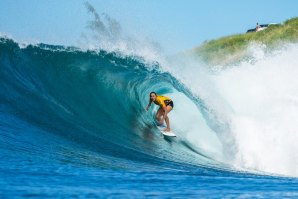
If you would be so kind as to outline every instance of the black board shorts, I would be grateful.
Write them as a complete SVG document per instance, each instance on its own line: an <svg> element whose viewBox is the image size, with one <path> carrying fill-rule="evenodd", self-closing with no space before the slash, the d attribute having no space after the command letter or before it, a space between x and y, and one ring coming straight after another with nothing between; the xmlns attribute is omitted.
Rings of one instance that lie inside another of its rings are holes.
<svg viewBox="0 0 298 199"><path fill-rule="evenodd" d="M168 105L172 107L173 109L174 107L173 101L171 101L165 105L168 106Z"/></svg>

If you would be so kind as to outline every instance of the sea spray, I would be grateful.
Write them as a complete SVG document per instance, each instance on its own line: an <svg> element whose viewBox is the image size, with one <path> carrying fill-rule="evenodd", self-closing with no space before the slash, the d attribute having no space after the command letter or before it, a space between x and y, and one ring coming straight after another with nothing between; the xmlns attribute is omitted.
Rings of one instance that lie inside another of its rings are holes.
<svg viewBox="0 0 298 199"><path fill-rule="evenodd" d="M297 123L298 113L298 84L297 80L298 72L298 62L297 58L298 50L297 44L291 44L281 47L274 51L268 51L264 45L251 44L247 50L251 52L252 59L243 61L234 65L227 66L209 67L205 64L190 57L186 58L172 59L171 65L165 68L187 88L190 92L189 96L199 100L200 103L196 103L201 112L206 123L210 127L220 140L223 145L224 160L223 161L239 169L246 169L283 175L298 176L298 172L297 168L298 162L297 147L298 137L298 127ZM193 144L200 146L200 139L202 139L199 133L192 133L185 131ZM196 125L201 125L198 118Z"/></svg>

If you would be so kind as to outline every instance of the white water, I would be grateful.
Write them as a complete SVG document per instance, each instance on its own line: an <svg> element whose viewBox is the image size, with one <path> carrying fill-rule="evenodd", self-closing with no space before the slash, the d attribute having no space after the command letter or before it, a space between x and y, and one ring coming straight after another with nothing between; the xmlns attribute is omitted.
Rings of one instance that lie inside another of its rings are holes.
<svg viewBox="0 0 298 199"><path fill-rule="evenodd" d="M254 50L255 54L256 62L252 63L245 62L239 65L220 71L215 74L201 68L204 68L193 62L186 62L163 68L169 71L190 89L193 94L201 98L209 108L211 113L215 115L215 120L225 128L220 129L216 132L223 145L223 151L227 157L226 161L233 166L240 168L259 171L269 173L292 176L298 176L298 56L298 45L290 45L280 51L273 54L267 55L259 48L253 47L249 50ZM189 110L190 115L184 115L182 120L186 126L190 125L197 131L185 130L185 136L194 144L200 147L205 145L202 143L206 137L202 136L201 131L212 133L202 122L202 117L198 115L193 115L194 108L184 107ZM206 143L210 144L209 139Z"/></svg>
<svg viewBox="0 0 298 199"><path fill-rule="evenodd" d="M294 176L298 176L298 92L298 46L289 46L277 55L271 56L266 56L260 59L253 65L244 63L238 67L223 71L213 79L217 90L232 107L233 113L229 114L231 119L230 125L231 133L235 140L237 151L233 164L243 167L256 170Z"/></svg>

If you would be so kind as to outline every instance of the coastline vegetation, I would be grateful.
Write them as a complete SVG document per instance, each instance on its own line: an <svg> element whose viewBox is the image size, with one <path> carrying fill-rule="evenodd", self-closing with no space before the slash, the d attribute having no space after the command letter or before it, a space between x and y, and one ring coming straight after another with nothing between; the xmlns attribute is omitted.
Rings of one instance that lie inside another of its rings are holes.
<svg viewBox="0 0 298 199"><path fill-rule="evenodd" d="M243 34L239 34L228 36L214 40L206 42L200 46L191 50L190 53L195 56L200 58L210 65L227 65L230 63L234 63L243 59L249 56L247 49L249 45L254 43L257 44L265 45L268 50L276 49L283 44L288 43L293 43L298 42L298 17L287 20L281 24L270 25L267 29L257 32L251 32Z"/></svg>

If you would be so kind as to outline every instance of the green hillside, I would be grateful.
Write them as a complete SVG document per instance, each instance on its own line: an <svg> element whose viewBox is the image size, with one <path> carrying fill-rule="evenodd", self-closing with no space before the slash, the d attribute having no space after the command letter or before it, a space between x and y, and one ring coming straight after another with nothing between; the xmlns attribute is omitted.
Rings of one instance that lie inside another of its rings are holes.
<svg viewBox="0 0 298 199"><path fill-rule="evenodd" d="M225 37L218 39L209 41L196 48L190 51L192 55L193 53L196 57L200 56L199 57L208 63L212 65L216 65L218 64L225 65L239 61L250 56L249 52L247 50L248 45L253 43L264 44L268 50L274 49L282 44L287 43L298 42L298 17L285 21L284 23L275 25L271 25L266 29L262 31L256 32L252 32L243 34L239 34Z"/></svg>

